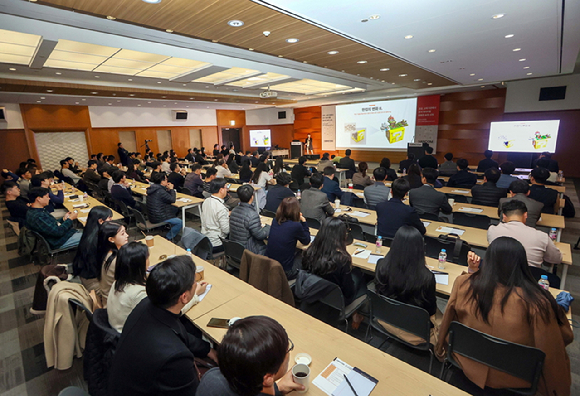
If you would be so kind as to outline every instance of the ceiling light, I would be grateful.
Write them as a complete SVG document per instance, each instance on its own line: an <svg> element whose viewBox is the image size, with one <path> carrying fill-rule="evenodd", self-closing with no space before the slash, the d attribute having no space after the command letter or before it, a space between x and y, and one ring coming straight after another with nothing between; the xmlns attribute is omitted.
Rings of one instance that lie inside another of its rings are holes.
<svg viewBox="0 0 580 396"><path fill-rule="evenodd" d="M432 85L432 83L430 82L428 83L426 84L428 85Z"/></svg>
<svg viewBox="0 0 580 396"><path fill-rule="evenodd" d="M128 79L128 81L134 81L132 79Z"/></svg>
<svg viewBox="0 0 580 396"><path fill-rule="evenodd" d="M162 96L162 98L166 98L166 96Z"/></svg>
<svg viewBox="0 0 580 396"><path fill-rule="evenodd" d="M254 49L252 48L248 48L249 51L254 51Z"/></svg>
<svg viewBox="0 0 580 396"><path fill-rule="evenodd" d="M97 75L93 76L96 78L100 78L101 77Z"/></svg>
<svg viewBox="0 0 580 396"><path fill-rule="evenodd" d="M219 40L215 39L212 40L213 43L217 43Z"/></svg>
<svg viewBox="0 0 580 396"><path fill-rule="evenodd" d="M177 102L174 102L175 105L177 105Z"/></svg>
<svg viewBox="0 0 580 396"><path fill-rule="evenodd" d="M150 4L157 4L161 2L161 0L141 0L143 1Z"/></svg>
<svg viewBox="0 0 580 396"><path fill-rule="evenodd" d="M117 100L117 102L121 102L121 100Z"/></svg>
<svg viewBox="0 0 580 396"><path fill-rule="evenodd" d="M231 20L227 22L228 25L234 27L240 27L244 25L244 22L240 20Z"/></svg>
<svg viewBox="0 0 580 396"><path fill-rule="evenodd" d="M471 73L470 76L475 76L475 73Z"/></svg>
<svg viewBox="0 0 580 396"><path fill-rule="evenodd" d="M290 38L285 40L287 41L285 42L291 43L295 43L299 42L299 39L295 38Z"/></svg>
<svg viewBox="0 0 580 396"><path fill-rule="evenodd" d="M81 102L76 102L74 103L78 105L80 103Z"/></svg>
<svg viewBox="0 0 580 396"><path fill-rule="evenodd" d="M80 99L83 101L86 101L86 99L84 98Z"/></svg>
<svg viewBox="0 0 580 396"><path fill-rule="evenodd" d="M531 67L528 66L526 66L522 69L528 69Z"/></svg>
<svg viewBox="0 0 580 396"><path fill-rule="evenodd" d="M49 93L54 91L52 90L47 90L48 93L49 91Z"/></svg>
<svg viewBox="0 0 580 396"><path fill-rule="evenodd" d="M496 14L491 17L494 19L499 19L505 16L505 14L499 13L501 14Z"/></svg>
<svg viewBox="0 0 580 396"><path fill-rule="evenodd" d="M91 92L91 94L98 94L98 92Z"/></svg>
<svg viewBox="0 0 580 396"><path fill-rule="evenodd" d="M149 101L146 103L150 104L153 103Z"/></svg>
<svg viewBox="0 0 580 396"><path fill-rule="evenodd" d="M380 71L388 71L391 69L389 68L381 68Z"/></svg>
<svg viewBox="0 0 580 396"><path fill-rule="evenodd" d="M192 100L195 98L193 97L188 98L191 100Z"/></svg>
<svg viewBox="0 0 580 396"><path fill-rule="evenodd" d="M522 49L520 48L516 48L512 50L515 52L519 51Z"/></svg>
<svg viewBox="0 0 580 396"><path fill-rule="evenodd" d="M399 74L399 77L405 77L408 75L406 74Z"/></svg>
<svg viewBox="0 0 580 396"><path fill-rule="evenodd" d="M362 61L357 61L358 64L364 64L368 62L365 60L360 60Z"/></svg>
<svg viewBox="0 0 580 396"><path fill-rule="evenodd" d="M173 30L171 29L166 29L165 31L168 33L173 33Z"/></svg>
<svg viewBox="0 0 580 396"><path fill-rule="evenodd" d="M38 100L37 103L41 103L41 100Z"/></svg>
<svg viewBox="0 0 580 396"><path fill-rule="evenodd" d="M528 75L532 75L532 73L530 72L528 73L526 74Z"/></svg>
<svg viewBox="0 0 580 396"><path fill-rule="evenodd" d="M414 79L415 83L416 82L420 81L420 79Z"/></svg>
<svg viewBox="0 0 580 396"><path fill-rule="evenodd" d="M163 82L159 81L156 83L160 84Z"/></svg>
<svg viewBox="0 0 580 396"><path fill-rule="evenodd" d="M186 106L186 108L189 108L191 106Z"/></svg>
<svg viewBox="0 0 580 396"><path fill-rule="evenodd" d="M214 99L214 101L218 101L218 99Z"/></svg>
<svg viewBox="0 0 580 396"><path fill-rule="evenodd" d="M36 2L38 0L28 0L31 2Z"/></svg>
<svg viewBox="0 0 580 396"><path fill-rule="evenodd" d="M44 97L40 97L40 99L44 100L46 98Z"/></svg>
<svg viewBox="0 0 580 396"><path fill-rule="evenodd" d="M134 94L129 94L129 96L133 96L132 97L136 95Z"/></svg>
<svg viewBox="0 0 580 396"><path fill-rule="evenodd" d="M111 94L114 96L116 96L116 93Z"/></svg>
<svg viewBox="0 0 580 396"><path fill-rule="evenodd" d="M371 15L368 19L372 20L376 20L380 18L380 15L378 14L375 14Z"/></svg>
<svg viewBox="0 0 580 396"><path fill-rule="evenodd" d="M413 37L413 35L408 35L403 38L407 39L412 39Z"/></svg>
<svg viewBox="0 0 580 396"><path fill-rule="evenodd" d="M504 37L506 38L510 38L514 37L514 34L509 34Z"/></svg>
<svg viewBox="0 0 580 396"><path fill-rule="evenodd" d="M105 17L109 20L114 20L117 18L113 16L108 15L110 16Z"/></svg>
<svg viewBox="0 0 580 396"><path fill-rule="evenodd" d="M481 88L485 88L484 84L483 86L482 84Z"/></svg>
<svg viewBox="0 0 580 396"><path fill-rule="evenodd" d="M523 59L519 59L520 62L526 61L526 58L521 58Z"/></svg>
<svg viewBox="0 0 580 396"><path fill-rule="evenodd" d="M263 31L263 35L267 37L272 33L269 31Z"/></svg>
<svg viewBox="0 0 580 396"><path fill-rule="evenodd" d="M328 54L333 55L337 54L340 52L338 51L335 50L327 52Z"/></svg>
<svg viewBox="0 0 580 396"><path fill-rule="evenodd" d="M10 71L16 71L16 69L14 68L9 68Z"/></svg>
<svg viewBox="0 0 580 396"><path fill-rule="evenodd" d="M278 55L279 58L283 58L283 55Z"/></svg>
<svg viewBox="0 0 580 396"><path fill-rule="evenodd" d="M108 103L108 105L112 105L112 103Z"/></svg>
<svg viewBox="0 0 580 396"><path fill-rule="evenodd" d="M141 104L136 105L139 107L141 107Z"/></svg>
<svg viewBox="0 0 580 396"><path fill-rule="evenodd" d="M436 50L435 49L431 49L427 52L432 53L436 52Z"/></svg>
<svg viewBox="0 0 580 396"><path fill-rule="evenodd" d="M309 62L305 61L303 61L304 64L305 62L305 64Z"/></svg>
<svg viewBox="0 0 580 396"><path fill-rule="evenodd" d="M63 73L59 72L54 73L57 75L61 75Z"/></svg>
<svg viewBox="0 0 580 396"><path fill-rule="evenodd" d="M479 78L481 79L478 79L478 81L483 81L483 78Z"/></svg>

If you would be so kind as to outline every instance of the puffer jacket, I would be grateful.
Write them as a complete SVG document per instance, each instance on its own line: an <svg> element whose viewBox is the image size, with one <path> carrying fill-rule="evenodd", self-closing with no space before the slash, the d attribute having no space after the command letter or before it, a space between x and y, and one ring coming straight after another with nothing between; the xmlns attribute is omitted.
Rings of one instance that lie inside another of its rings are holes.
<svg viewBox="0 0 580 396"><path fill-rule="evenodd" d="M257 254L264 255L266 250L266 246L263 241L269 234L270 228L269 224L262 228L260 218L254 206L247 203L241 203L233 209L230 215L230 230L229 239L239 243L252 252Z"/></svg>
<svg viewBox="0 0 580 396"><path fill-rule="evenodd" d="M159 223L164 221L167 219L175 217L178 208L170 205L176 202L176 194L175 190L169 190L159 184L152 184L147 190L147 196L146 200L149 219L152 223Z"/></svg>

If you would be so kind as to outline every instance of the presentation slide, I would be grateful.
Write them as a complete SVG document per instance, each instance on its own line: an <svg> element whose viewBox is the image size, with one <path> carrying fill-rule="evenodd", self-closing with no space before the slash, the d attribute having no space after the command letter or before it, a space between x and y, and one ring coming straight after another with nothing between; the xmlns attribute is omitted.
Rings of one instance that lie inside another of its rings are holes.
<svg viewBox="0 0 580 396"><path fill-rule="evenodd" d="M529 153L549 151L548 152L554 153L556 149L556 143L560 120L547 120L545 121L492 122L491 125L489 137L488 149L500 152Z"/></svg>
<svg viewBox="0 0 580 396"><path fill-rule="evenodd" d="M401 149L406 150L407 144L414 141L417 109L417 98L397 100L372 102L362 104L336 105L336 147L342 149Z"/></svg>
<svg viewBox="0 0 580 396"><path fill-rule="evenodd" d="M271 130L250 130L250 147L271 147Z"/></svg>

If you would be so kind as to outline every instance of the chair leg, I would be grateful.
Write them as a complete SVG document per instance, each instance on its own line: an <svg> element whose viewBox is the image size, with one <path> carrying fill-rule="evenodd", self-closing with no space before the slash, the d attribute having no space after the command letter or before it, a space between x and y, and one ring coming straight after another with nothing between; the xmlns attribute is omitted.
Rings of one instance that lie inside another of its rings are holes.
<svg viewBox="0 0 580 396"><path fill-rule="evenodd" d="M365 335L365 342L368 343L369 343L372 338L372 333L370 321L369 320L368 328L367 326L367 331ZM371 338L369 340L369 336L370 334Z"/></svg>
<svg viewBox="0 0 580 396"><path fill-rule="evenodd" d="M446 360L443 361L445 362L443 362L439 377L439 379L443 380L445 382L443 378L445 370L446 364Z"/></svg>
<svg viewBox="0 0 580 396"><path fill-rule="evenodd" d="M348 327L349 323L347 318L343 319L345 320L345 333L348 334Z"/></svg>
<svg viewBox="0 0 580 396"><path fill-rule="evenodd" d="M432 367L433 363L434 355L433 350L429 349L430 355L430 360L428 373L431 374Z"/></svg>

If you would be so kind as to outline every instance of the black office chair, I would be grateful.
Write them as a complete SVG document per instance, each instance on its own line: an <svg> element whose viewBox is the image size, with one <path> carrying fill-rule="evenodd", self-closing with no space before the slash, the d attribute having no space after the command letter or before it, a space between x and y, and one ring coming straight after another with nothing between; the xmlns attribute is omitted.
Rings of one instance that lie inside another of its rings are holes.
<svg viewBox="0 0 580 396"><path fill-rule="evenodd" d="M55 264L55 258L60 253L74 249L75 249L79 246L77 245L64 248L59 248L53 249L43 236L35 231L29 230L33 234L36 239L36 245L32 255L34 257L38 260L39 263ZM49 257L48 263L45 259L46 256L50 256Z"/></svg>
<svg viewBox="0 0 580 396"><path fill-rule="evenodd" d="M191 196L193 195L191 191L188 188L184 187L178 187L177 190L180 193L186 194Z"/></svg>
<svg viewBox="0 0 580 396"><path fill-rule="evenodd" d="M350 232L353 238L361 241L365 240L365 234L362 229L361 225L349 223L348 225L350 228Z"/></svg>
<svg viewBox="0 0 580 396"><path fill-rule="evenodd" d="M224 248L226 263L227 264L239 270L240 268L241 260L245 249L244 246L237 242L227 240L220 237L221 242L222 241Z"/></svg>
<svg viewBox="0 0 580 396"><path fill-rule="evenodd" d="M532 266L528 267L533 276L536 281L540 280L542 275L546 275L550 284L550 287L557 289L560 289L561 280L560 277L541 268Z"/></svg>
<svg viewBox="0 0 580 396"><path fill-rule="evenodd" d="M491 220L488 216L475 214L464 213L458 212L453 212L453 223L459 225L463 226L476 228L483 229L487 230L489 228Z"/></svg>
<svg viewBox="0 0 580 396"><path fill-rule="evenodd" d="M530 388L510 388L506 390L522 395L536 395L537 385L542 374L545 357L545 353L539 349L510 342L481 332L454 321L450 324L448 340L449 340L447 355L441 369L440 378L443 380L447 365L453 365L461 370L461 366L454 355L458 355L521 379L531 384Z"/></svg>
<svg viewBox="0 0 580 396"><path fill-rule="evenodd" d="M364 241L366 241L372 243L376 243L377 237L376 235L364 232L363 231Z"/></svg>
<svg viewBox="0 0 580 396"><path fill-rule="evenodd" d="M310 228L320 229L321 225L321 224L318 220L311 218L306 217L306 219L307 223Z"/></svg>
<svg viewBox="0 0 580 396"><path fill-rule="evenodd" d="M436 215L431 213L423 213L418 216L422 219L430 221L436 221L436 222L440 221L439 216Z"/></svg>
<svg viewBox="0 0 580 396"><path fill-rule="evenodd" d="M353 187L353 189L364 190L365 186L363 185L358 184L354 184Z"/></svg>
<svg viewBox="0 0 580 396"><path fill-rule="evenodd" d="M114 203L115 210L118 210L123 216L128 225L129 229L131 225L131 219L134 219L135 217L134 213L133 213L129 210L127 205L122 201L117 199L112 199L113 205Z"/></svg>
<svg viewBox="0 0 580 396"><path fill-rule="evenodd" d="M147 219L145 217L140 211L134 208L128 207L129 211L134 215L136 221L136 225L142 232L148 233L152 230L162 228L169 228L172 226L168 223L164 222L156 223L152 223Z"/></svg>
<svg viewBox="0 0 580 396"><path fill-rule="evenodd" d="M446 249L447 257L447 261L464 266L468 265L467 257L469 252L471 249L470 245L465 241L460 239L461 238L448 235L443 235L439 237L434 238L427 236L424 237L425 243L426 256L437 259L442 249Z"/></svg>
<svg viewBox="0 0 580 396"><path fill-rule="evenodd" d="M276 217L276 213L268 210L266 209L262 209L261 214L263 216L271 218L275 218Z"/></svg>

